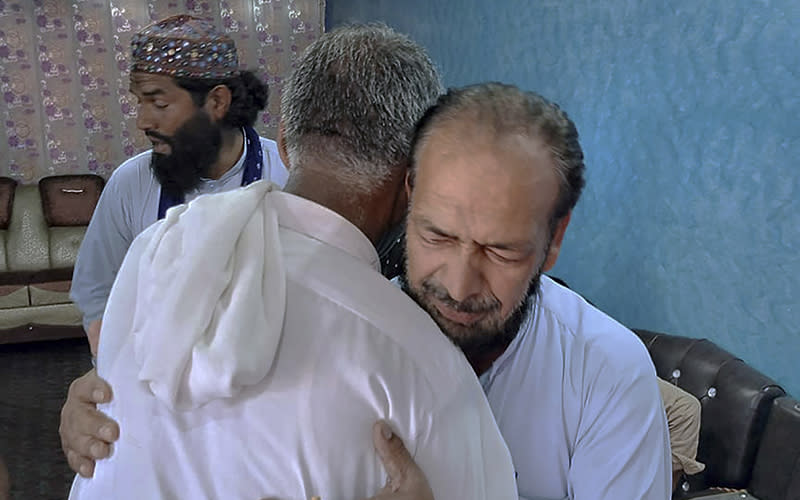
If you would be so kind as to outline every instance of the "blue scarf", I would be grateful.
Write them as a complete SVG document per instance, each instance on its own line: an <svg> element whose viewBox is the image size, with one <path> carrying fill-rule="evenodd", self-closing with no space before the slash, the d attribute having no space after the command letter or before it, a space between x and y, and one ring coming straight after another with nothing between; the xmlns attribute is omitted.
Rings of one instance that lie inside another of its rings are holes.
<svg viewBox="0 0 800 500"><path fill-rule="evenodd" d="M260 141L260 137L253 127L248 126L244 128L246 144L246 153L244 164L241 186L245 186L262 178L263 164L263 153ZM184 195L174 196L161 189L158 211L158 220L163 219L168 209L174 206L185 203L185 199Z"/></svg>

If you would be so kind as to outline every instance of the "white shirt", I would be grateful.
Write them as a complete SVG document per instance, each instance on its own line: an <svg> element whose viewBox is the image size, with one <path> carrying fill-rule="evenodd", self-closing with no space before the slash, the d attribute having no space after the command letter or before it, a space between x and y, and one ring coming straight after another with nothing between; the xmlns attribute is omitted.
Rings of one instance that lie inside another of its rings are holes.
<svg viewBox="0 0 800 500"><path fill-rule="evenodd" d="M110 460L98 461L93 479L76 478L70 498L74 500L108 499L211 498L254 500L267 497L304 500L318 494L325 500L359 500L375 494L387 480L371 439L371 428L376 419L387 419L425 472L437 499L517 499L512 461L479 384L466 360L419 307L380 274L378 257L372 244L354 225L324 207L293 195L272 191L264 197L263 215L239 239L264 238L266 261L281 263L285 278L279 281L277 272L264 272L262 297L278 303L285 294L284 316L264 329L233 328L200 340L190 353L192 363L150 363L150 374L143 373L150 360L171 356L175 346L184 344L184 325L164 324L160 331L137 329L137 281L144 271L131 263L158 261L158 249L173 247L191 253L195 234L224 220L223 230L240 223L225 201L250 194L266 183L257 183L238 191L201 197L187 206L172 208L165 219L143 233L132 245L113 290L104 319L97 370L114 388L114 401L101 409L120 423L121 435ZM223 274L196 268L197 276L175 285L192 297L166 308L190 324L213 309L213 325L226 325L225 308L237 306L235 285L216 281ZM208 213L195 219L206 221L176 239L160 227L190 215L204 204ZM247 269L259 259L223 259L236 284L262 272ZM207 398L221 379L240 381L252 377L240 387L230 383L230 397ZM170 387L169 372L160 386L152 372L171 370L192 381ZM215 286L224 292L216 308L205 307L203 295ZM178 263L208 257L191 255L163 261ZM177 294L162 288L164 302L171 305ZM271 213L278 214L275 234L269 231ZM253 244L237 245L235 252L252 250ZM205 381L197 366L210 366ZM224 353L207 353L224 343ZM223 246L232 239L227 234L218 241ZM216 368L201 360L217 359ZM251 366L244 377L239 366ZM136 344L143 334L150 339ZM264 359L260 366L249 362Z"/></svg>
<svg viewBox="0 0 800 500"><path fill-rule="evenodd" d="M509 446L517 472L520 498L551 500L665 500L671 497L671 462L668 430L653 365L644 345L632 332L589 304L579 295L543 276L540 295L517 337L481 379L496 420Z"/></svg>
<svg viewBox="0 0 800 500"><path fill-rule="evenodd" d="M150 167L152 150L147 150L125 161L113 172L102 193L81 245L76 261L70 293L71 297L83 315L84 326L102 317L113 282L128 249L135 237L157 220L161 188ZM247 144L245 139L242 153L236 164L219 179L203 179L198 187L186 195L186 202L202 194L227 191L241 187L242 177ZM288 172L281 162L275 141L261 137L263 163L262 178L283 186L288 176Z"/></svg>

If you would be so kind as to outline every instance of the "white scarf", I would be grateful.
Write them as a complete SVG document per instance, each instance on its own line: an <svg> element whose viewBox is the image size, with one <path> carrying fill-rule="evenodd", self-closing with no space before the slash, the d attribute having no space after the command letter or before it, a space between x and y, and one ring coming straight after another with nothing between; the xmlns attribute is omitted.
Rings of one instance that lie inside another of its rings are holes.
<svg viewBox="0 0 800 500"><path fill-rule="evenodd" d="M234 396L244 387L260 382L271 368L281 336L286 300L285 270L283 266L277 214L269 194L276 186L268 182L262 181L230 192L198 197L187 205L173 207L155 230L138 263L129 269L138 273L135 309L133 319L134 351L139 368L139 379L148 384L154 395L174 409L182 410L196 408L212 400Z"/></svg>

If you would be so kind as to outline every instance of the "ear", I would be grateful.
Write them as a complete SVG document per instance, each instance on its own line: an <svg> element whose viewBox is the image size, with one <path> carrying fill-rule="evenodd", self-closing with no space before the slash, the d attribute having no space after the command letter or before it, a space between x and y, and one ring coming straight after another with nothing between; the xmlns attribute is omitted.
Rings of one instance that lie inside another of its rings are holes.
<svg viewBox="0 0 800 500"><path fill-rule="evenodd" d="M279 122L277 141L277 146L279 155L283 163L287 170L290 170L290 165L288 156L288 152L285 139L285 130L284 125L282 121Z"/></svg>
<svg viewBox="0 0 800 500"><path fill-rule="evenodd" d="M406 173L402 174L402 178L394 180L396 192L394 203L392 210L392 223L395 224L401 222L405 217L408 211L409 198L408 197L408 168L403 169Z"/></svg>
<svg viewBox="0 0 800 500"><path fill-rule="evenodd" d="M571 217L571 212L560 219L552 236L548 252L543 267L543 271L550 271L556 262L558 257L565 232Z"/></svg>
<svg viewBox="0 0 800 500"><path fill-rule="evenodd" d="M411 166L407 171L405 179L405 191L408 204L411 201L413 188L412 173Z"/></svg>
<svg viewBox="0 0 800 500"><path fill-rule="evenodd" d="M208 92L205 103L203 107L214 122L220 122L226 115L230 108L232 97L230 89L224 85L217 85Z"/></svg>

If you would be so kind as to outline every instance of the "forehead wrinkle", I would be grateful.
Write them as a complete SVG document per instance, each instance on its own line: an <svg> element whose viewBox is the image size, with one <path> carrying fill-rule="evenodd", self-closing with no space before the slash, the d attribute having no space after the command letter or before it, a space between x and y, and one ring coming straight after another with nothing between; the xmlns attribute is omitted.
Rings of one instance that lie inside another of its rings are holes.
<svg viewBox="0 0 800 500"><path fill-rule="evenodd" d="M459 210L455 206L453 211L443 211L434 206L423 204L420 210L414 211L410 216L416 225L425 230L431 231L442 236L473 244L480 247L516 251L526 251L535 246L536 231L533 231L529 238L508 238L501 234L483 236L471 234L476 226L480 227L483 221L473 221L469 214ZM426 214L433 213L445 214L445 217L439 217L435 220ZM493 226L490 224L482 224L486 226ZM432 196L439 197L436 193Z"/></svg>
<svg viewBox="0 0 800 500"><path fill-rule="evenodd" d="M422 167L418 173L417 184L412 195L412 208L430 215L439 214L436 218L436 227L482 247L503 248L525 251L537 248L545 225L557 197L558 180L555 168L551 168L551 154L541 141L520 132L500 136L490 131L482 130L473 123L459 124L451 121L435 128L422 146L418 159ZM517 229L515 236L497 232L497 223L492 223L493 214ZM519 188L530 190L530 194L520 193ZM529 209L532 214L522 221ZM441 227L444 222L455 227ZM513 203L512 197L521 203ZM467 174L473 179L464 179Z"/></svg>

